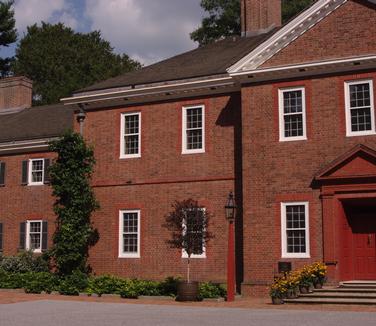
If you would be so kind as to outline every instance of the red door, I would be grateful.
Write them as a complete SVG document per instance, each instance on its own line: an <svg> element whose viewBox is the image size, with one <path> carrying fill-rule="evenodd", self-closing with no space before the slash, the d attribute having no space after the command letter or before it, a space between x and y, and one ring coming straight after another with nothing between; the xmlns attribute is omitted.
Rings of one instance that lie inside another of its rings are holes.
<svg viewBox="0 0 376 326"><path fill-rule="evenodd" d="M376 280L376 200L343 202L344 213L344 217L342 225L342 234L341 241L342 245L341 252L341 275L344 280Z"/></svg>

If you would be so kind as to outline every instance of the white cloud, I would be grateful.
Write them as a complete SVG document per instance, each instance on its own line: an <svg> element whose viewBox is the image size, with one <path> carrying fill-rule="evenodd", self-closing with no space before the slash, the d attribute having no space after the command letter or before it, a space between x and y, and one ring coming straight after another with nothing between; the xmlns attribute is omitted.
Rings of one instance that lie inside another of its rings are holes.
<svg viewBox="0 0 376 326"><path fill-rule="evenodd" d="M193 48L197 46L189 39L189 33L195 29L201 21L200 0L110 0L86 0L86 5L85 14L92 24L91 29L101 31L104 38L111 42L117 52L125 52L133 58L137 59L146 64L148 64Z"/></svg>
<svg viewBox="0 0 376 326"><path fill-rule="evenodd" d="M71 9L69 5L67 0L16 0L15 5L15 12L16 26L20 36L25 32L27 26L43 21L55 23L60 21L65 23L69 26L73 28L77 26L77 21L71 13Z"/></svg>

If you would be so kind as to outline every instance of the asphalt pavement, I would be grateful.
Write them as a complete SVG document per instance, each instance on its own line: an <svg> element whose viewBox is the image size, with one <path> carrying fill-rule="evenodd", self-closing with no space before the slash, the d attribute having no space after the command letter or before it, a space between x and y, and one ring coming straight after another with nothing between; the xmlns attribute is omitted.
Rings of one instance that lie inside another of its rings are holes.
<svg viewBox="0 0 376 326"><path fill-rule="evenodd" d="M232 308L187 307L159 305L124 304L63 301L54 301L44 300L0 305L0 326L122 326L207 326L236 326L267 326L319 326L323 325L328 326L361 326L376 326L376 313L368 312L340 312L324 311L284 310L262 309L257 310Z"/></svg>

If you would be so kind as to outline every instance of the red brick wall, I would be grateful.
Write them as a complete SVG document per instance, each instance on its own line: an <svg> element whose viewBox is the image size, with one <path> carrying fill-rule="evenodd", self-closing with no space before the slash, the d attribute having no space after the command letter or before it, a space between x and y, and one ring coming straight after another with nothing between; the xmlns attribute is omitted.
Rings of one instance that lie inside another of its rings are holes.
<svg viewBox="0 0 376 326"><path fill-rule="evenodd" d="M88 112L85 122L84 135L95 148L96 162L93 184L102 208L93 215L93 220L100 233L100 240L91 252L90 263L96 273L112 273L128 277L159 279L173 275L185 275L185 261L178 250L169 248L165 241L169 238L168 232L161 226L164 222L164 216L169 212L174 201L192 197L214 214L211 229L215 237L208 245L207 258L194 260L192 268L192 278L203 280L225 281L227 225L224 215L224 206L229 192L235 190L235 156L240 157L236 152L240 141L240 134L236 135L235 124L240 125L240 116L239 95L229 96L216 96L212 98L196 99L120 108ZM205 104L206 152L202 154L182 155L182 105ZM118 233L119 213L120 209L141 209L141 259L118 258ZM119 159L120 151L120 118L122 112L141 112L142 126L141 136L142 142L142 157L133 159Z"/></svg>
<svg viewBox="0 0 376 326"><path fill-rule="evenodd" d="M371 77L376 82L376 71L372 73L337 77L329 77L275 84L244 87L242 91L243 152L244 247L245 284L259 285L254 293L266 292L266 286L277 272L277 262L281 260L280 201L309 201L310 209L310 233L311 259L286 259L293 262L293 268L322 258L322 219L320 190L310 188L315 175L324 167L339 156L345 153L360 142L376 150L376 136L346 137L344 97L344 81ZM278 142L278 87L299 86L306 86L306 96L308 141ZM248 288L246 292L253 292ZM374 90L376 96L376 86Z"/></svg>
<svg viewBox="0 0 376 326"><path fill-rule="evenodd" d="M8 78L4 78L0 80L0 110L4 109L23 108L27 108L31 107L32 101L32 81L25 77L10 77Z"/></svg>
<svg viewBox="0 0 376 326"><path fill-rule="evenodd" d="M375 54L376 36L374 29L370 26L376 26L376 6L368 2L369 1L349 1L340 7L304 34L263 64L262 67L267 67L314 61L318 61L328 59L334 59L355 56Z"/></svg>
<svg viewBox="0 0 376 326"><path fill-rule="evenodd" d="M35 153L31 154L6 156L0 156L0 161L6 163L5 187L0 187L0 222L3 223L3 255L13 255L18 252L19 242L20 223L28 220L44 220L48 221L49 247L52 242L52 235L54 231L54 226L55 216L53 212L52 207L54 200L51 194L51 187L47 185L27 186L21 185L22 167L22 161L34 158L51 158L55 155L51 153Z"/></svg>

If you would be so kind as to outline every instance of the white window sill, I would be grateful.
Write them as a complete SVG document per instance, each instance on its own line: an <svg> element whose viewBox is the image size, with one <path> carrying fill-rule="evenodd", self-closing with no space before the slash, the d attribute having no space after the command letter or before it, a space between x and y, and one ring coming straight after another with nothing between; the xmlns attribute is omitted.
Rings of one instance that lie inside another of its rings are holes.
<svg viewBox="0 0 376 326"><path fill-rule="evenodd" d="M303 137L294 137L280 138L279 141L282 142L286 142L299 141L303 141L307 140L307 137L305 136L301 136Z"/></svg>
<svg viewBox="0 0 376 326"><path fill-rule="evenodd" d="M184 155L194 154L198 154L205 153L205 149L197 149L193 150L183 150L182 153Z"/></svg>
<svg viewBox="0 0 376 326"><path fill-rule="evenodd" d="M133 154L131 155L122 155L118 158L121 159L128 159L141 158L141 154Z"/></svg>
<svg viewBox="0 0 376 326"><path fill-rule="evenodd" d="M40 249L34 249L26 248L27 251L32 251L34 253L42 253L42 250Z"/></svg>
<svg viewBox="0 0 376 326"><path fill-rule="evenodd" d="M205 259L207 258L205 254L201 255L191 255L191 257L189 258L194 259ZM184 259L188 259L188 256L186 255L182 255L182 257L180 258Z"/></svg>
<svg viewBox="0 0 376 326"><path fill-rule="evenodd" d="M300 259L298 258L303 259L307 259L311 258L310 254L283 254L281 258L283 259L286 258L293 259L291 258Z"/></svg>
<svg viewBox="0 0 376 326"><path fill-rule="evenodd" d="M29 183L26 185L31 186L39 186L46 185L42 182L37 182L39 183Z"/></svg>
<svg viewBox="0 0 376 326"><path fill-rule="evenodd" d="M117 257L119 258L132 259L132 258L136 259L140 258L140 254L138 253L136 254L121 254Z"/></svg>
<svg viewBox="0 0 376 326"><path fill-rule="evenodd" d="M373 131L367 131L355 132L351 132L346 134L346 137L350 137L365 136L376 135L376 132L372 130Z"/></svg>

